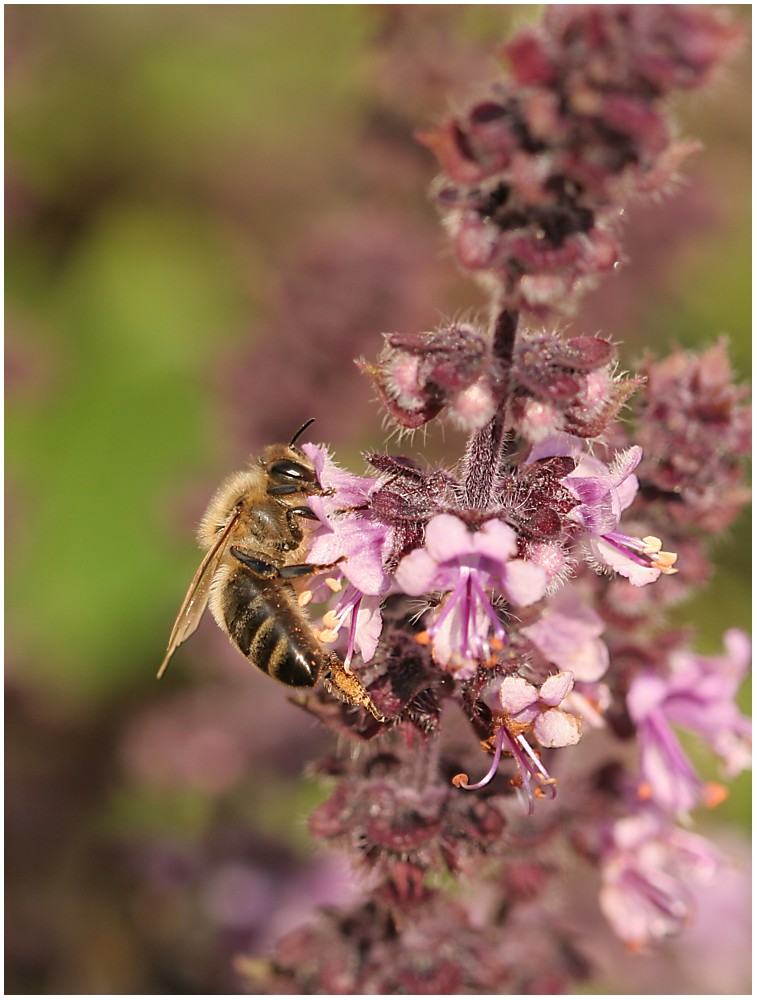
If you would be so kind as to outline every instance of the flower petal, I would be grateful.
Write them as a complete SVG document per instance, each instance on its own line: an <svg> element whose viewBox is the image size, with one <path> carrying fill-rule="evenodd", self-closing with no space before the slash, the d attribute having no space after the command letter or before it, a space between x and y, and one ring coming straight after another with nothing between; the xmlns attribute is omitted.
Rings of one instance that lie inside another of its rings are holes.
<svg viewBox="0 0 757 1000"><path fill-rule="evenodd" d="M508 715L514 716L537 703L539 698L539 694L536 688L522 677L518 676L509 676L502 681L499 694L502 707Z"/></svg>
<svg viewBox="0 0 757 1000"><path fill-rule="evenodd" d="M562 671L548 677L541 686L539 690L539 694L541 701L551 706L556 707L560 704L573 688L574 684L573 674L569 671Z"/></svg>
<svg viewBox="0 0 757 1000"><path fill-rule="evenodd" d="M559 592L537 621L521 630L543 655L548 660L561 670L572 672L575 681L590 683L600 679L609 667L609 653L607 647L600 637L604 629L604 621L582 598L575 586L568 586Z"/></svg>
<svg viewBox="0 0 757 1000"><path fill-rule="evenodd" d="M370 661L377 647L382 628L382 618L380 610L381 601L379 597L366 596L362 598L357 614L357 625L355 637L355 643L365 664Z"/></svg>
<svg viewBox="0 0 757 1000"><path fill-rule="evenodd" d="M450 514L435 515L429 522L426 531L425 547L433 559L439 563L454 560L474 552L473 535L459 518Z"/></svg>
<svg viewBox="0 0 757 1000"><path fill-rule="evenodd" d="M581 737L581 728L579 720L575 716L555 708L551 708L540 714L534 724L533 731L535 736L541 745L548 748L564 747L577 744Z"/></svg>
<svg viewBox="0 0 757 1000"><path fill-rule="evenodd" d="M420 596L434 589L439 589L438 579L440 574L438 564L424 548L413 550L401 560L395 572L395 578L398 585L403 592L411 596Z"/></svg>
<svg viewBox="0 0 757 1000"><path fill-rule="evenodd" d="M542 567L525 560L512 560L503 568L502 577L503 590L509 599L515 604L521 606L526 606L534 603L543 597L547 586L547 574Z"/></svg>
<svg viewBox="0 0 757 1000"><path fill-rule="evenodd" d="M589 539L589 544L594 554L599 561L628 579L633 586L644 586L657 580L660 575L660 570L649 566L644 566L638 563L619 549L602 539L593 537Z"/></svg>
<svg viewBox="0 0 757 1000"><path fill-rule="evenodd" d="M473 548L480 554L497 562L505 562L517 554L517 537L513 529L499 520L493 519L485 523L480 530L472 535Z"/></svg>

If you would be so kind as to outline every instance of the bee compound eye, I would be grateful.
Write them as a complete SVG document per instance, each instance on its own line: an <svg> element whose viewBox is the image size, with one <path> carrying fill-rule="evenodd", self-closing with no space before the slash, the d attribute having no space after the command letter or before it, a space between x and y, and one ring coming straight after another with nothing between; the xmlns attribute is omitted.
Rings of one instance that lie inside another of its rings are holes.
<svg viewBox="0 0 757 1000"><path fill-rule="evenodd" d="M313 481L314 477L312 470L300 463L286 459L276 461L271 464L268 471L270 476L278 479L291 480L298 482Z"/></svg>
<svg viewBox="0 0 757 1000"><path fill-rule="evenodd" d="M290 508L292 514L311 520L317 521L318 518L311 508L306 506L298 506Z"/></svg>

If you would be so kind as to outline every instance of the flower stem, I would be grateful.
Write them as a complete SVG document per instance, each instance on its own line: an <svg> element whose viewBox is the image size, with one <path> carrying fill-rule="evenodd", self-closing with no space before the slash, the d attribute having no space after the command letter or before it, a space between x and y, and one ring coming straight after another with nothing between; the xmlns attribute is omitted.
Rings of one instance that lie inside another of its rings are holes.
<svg viewBox="0 0 757 1000"><path fill-rule="evenodd" d="M473 508L487 509L491 500L493 488L497 478L506 435L505 412L508 394L509 376L516 336L518 317L517 311L504 309L498 313L493 325L492 342L493 355L498 362L499 373L497 389L499 395L497 411L489 423L479 431L473 433L467 445L464 472L464 505Z"/></svg>

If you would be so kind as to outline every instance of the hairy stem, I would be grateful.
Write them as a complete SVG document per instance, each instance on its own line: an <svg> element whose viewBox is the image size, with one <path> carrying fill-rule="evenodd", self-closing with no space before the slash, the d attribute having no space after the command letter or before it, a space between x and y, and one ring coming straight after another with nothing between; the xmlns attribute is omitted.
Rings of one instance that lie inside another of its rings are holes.
<svg viewBox="0 0 757 1000"><path fill-rule="evenodd" d="M473 433L468 442L465 459L463 504L472 508L486 509L490 503L494 486L499 469L506 436L505 414L508 395L509 375L517 331L518 315L516 311L504 309L497 314L493 327L492 346L493 354L499 363L499 397L497 411L489 423L479 431Z"/></svg>

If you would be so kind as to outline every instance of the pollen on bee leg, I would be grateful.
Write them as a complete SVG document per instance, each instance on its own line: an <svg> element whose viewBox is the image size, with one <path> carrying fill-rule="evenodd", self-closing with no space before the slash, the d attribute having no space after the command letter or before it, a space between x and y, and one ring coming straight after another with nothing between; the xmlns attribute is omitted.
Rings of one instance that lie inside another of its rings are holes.
<svg viewBox="0 0 757 1000"><path fill-rule="evenodd" d="M304 607L311 603L313 599L313 590L305 589L299 593L297 599L297 603L300 607Z"/></svg>
<svg viewBox="0 0 757 1000"><path fill-rule="evenodd" d="M342 590L342 583L334 577L328 577L324 581L326 585L332 592L337 593Z"/></svg>

